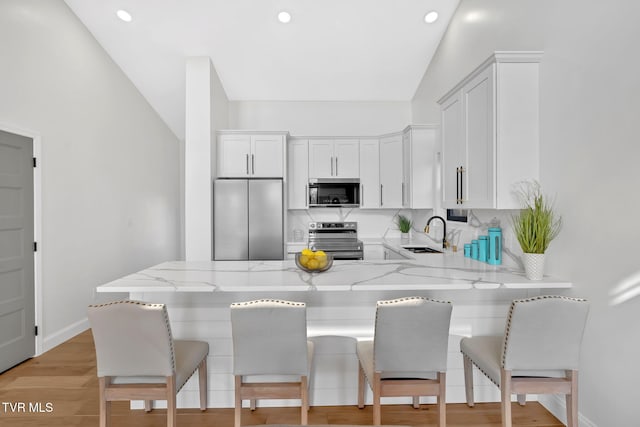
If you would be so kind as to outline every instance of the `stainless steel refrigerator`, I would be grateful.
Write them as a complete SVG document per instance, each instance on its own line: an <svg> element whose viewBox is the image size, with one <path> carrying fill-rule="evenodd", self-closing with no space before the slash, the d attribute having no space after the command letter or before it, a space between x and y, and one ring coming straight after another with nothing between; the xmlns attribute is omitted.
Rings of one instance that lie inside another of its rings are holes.
<svg viewBox="0 0 640 427"><path fill-rule="evenodd" d="M214 181L214 260L279 260L284 259L284 239L283 220L284 212L282 179L219 179Z"/></svg>

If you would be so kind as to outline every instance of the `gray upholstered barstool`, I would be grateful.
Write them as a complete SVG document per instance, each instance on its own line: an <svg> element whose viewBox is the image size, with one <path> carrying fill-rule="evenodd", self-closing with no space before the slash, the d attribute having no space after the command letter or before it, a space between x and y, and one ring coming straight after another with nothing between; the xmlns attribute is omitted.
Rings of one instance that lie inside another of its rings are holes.
<svg viewBox="0 0 640 427"><path fill-rule="evenodd" d="M509 311L504 336L481 336L464 338L459 342L464 362L466 397L468 406L474 406L472 365L476 365L501 391L502 425L508 427L512 426L511 415L511 394L517 394L519 403L524 405L526 393L541 394L566 394L567 418L567 426L577 427L578 387L577 383L580 347L589 307L586 300L557 296L541 296L532 298L513 301Z"/></svg>
<svg viewBox="0 0 640 427"><path fill-rule="evenodd" d="M374 338L372 341L359 341L356 346L360 367L358 390L358 408L364 408L365 377L373 389L373 425L381 425L380 398L394 396L413 396L415 408L419 405L419 396L437 396L437 400L439 415L438 426L442 427L446 425L445 393L448 339L452 307L451 303L432 300L418 296L377 302Z"/></svg>
<svg viewBox="0 0 640 427"><path fill-rule="evenodd" d="M167 426L172 427L176 425L176 394L197 369L199 374L200 409L205 411L207 403L207 375L206 360L209 350L208 343L199 341L173 340L167 311L164 304L154 304L132 301L119 301L106 304L88 306L88 316L92 330L96 351L100 401L100 427L106 427L110 421L110 401L145 399L145 410L151 411L151 400L167 400Z"/></svg>
<svg viewBox="0 0 640 427"><path fill-rule="evenodd" d="M230 311L232 331L235 386L235 427L240 427L242 400L250 400L252 410L257 399L301 399L301 424L306 425L309 406L308 397L308 380L313 354L313 343L307 340L306 307L304 303L265 299L231 304ZM278 382L268 377L278 376Z"/></svg>

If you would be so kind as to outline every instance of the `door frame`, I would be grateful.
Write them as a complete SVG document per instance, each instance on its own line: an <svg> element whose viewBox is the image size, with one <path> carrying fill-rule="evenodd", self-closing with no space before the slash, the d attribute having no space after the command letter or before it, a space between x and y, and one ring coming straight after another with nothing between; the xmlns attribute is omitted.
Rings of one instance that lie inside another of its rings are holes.
<svg viewBox="0 0 640 427"><path fill-rule="evenodd" d="M37 167L33 167L33 179L34 215L33 219L34 241L37 242L37 250L34 254L34 302L35 324L38 328L38 333L35 338L35 356L41 355L43 351L43 298L42 275L42 255L44 247L42 240L42 155L41 137L38 132L8 123L0 121L0 130L29 138L33 140L33 155L37 160Z"/></svg>

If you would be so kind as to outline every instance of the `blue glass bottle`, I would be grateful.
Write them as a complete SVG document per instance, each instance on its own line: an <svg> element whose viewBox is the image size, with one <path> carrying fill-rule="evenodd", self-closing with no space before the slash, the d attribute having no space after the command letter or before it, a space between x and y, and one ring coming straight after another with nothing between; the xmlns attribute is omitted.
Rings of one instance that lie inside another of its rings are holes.
<svg viewBox="0 0 640 427"><path fill-rule="evenodd" d="M488 239L489 245L488 256L487 263L494 265L500 265L502 262L502 233L501 228L497 227L493 227L488 229Z"/></svg>

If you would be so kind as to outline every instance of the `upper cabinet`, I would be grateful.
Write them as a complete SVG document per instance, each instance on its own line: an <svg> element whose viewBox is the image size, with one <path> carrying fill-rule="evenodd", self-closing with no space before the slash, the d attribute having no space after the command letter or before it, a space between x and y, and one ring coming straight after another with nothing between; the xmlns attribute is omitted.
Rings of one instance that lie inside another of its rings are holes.
<svg viewBox="0 0 640 427"><path fill-rule="evenodd" d="M379 175L380 179L380 208L402 208L403 202L404 185L403 166L403 143L401 134L393 134L380 138L380 171Z"/></svg>
<svg viewBox="0 0 640 427"><path fill-rule="evenodd" d="M539 64L542 52L496 52L438 101L441 107L442 175L443 207L452 208L517 209L521 206L512 191L513 184L523 180L539 179Z"/></svg>
<svg viewBox="0 0 640 427"><path fill-rule="evenodd" d="M430 209L434 207L434 198L436 171L435 166L435 151L438 127L431 125L411 125L404 130L402 137L402 167L403 171L402 202L403 208L418 209Z"/></svg>
<svg viewBox="0 0 640 427"><path fill-rule="evenodd" d="M313 139L309 141L309 178L359 178L359 139Z"/></svg>
<svg viewBox="0 0 640 427"><path fill-rule="evenodd" d="M271 133L229 132L219 131L217 142L217 176L223 178L282 178L284 174L284 153L286 137L285 132Z"/></svg>
<svg viewBox="0 0 640 427"><path fill-rule="evenodd" d="M379 139L361 139L359 144L360 156L360 207L364 209L372 209L380 207L380 172Z"/></svg>
<svg viewBox="0 0 640 427"><path fill-rule="evenodd" d="M308 159L309 148L307 139L302 139L292 138L287 143L287 176L288 198L288 209L307 209L309 200L308 195L309 166Z"/></svg>

